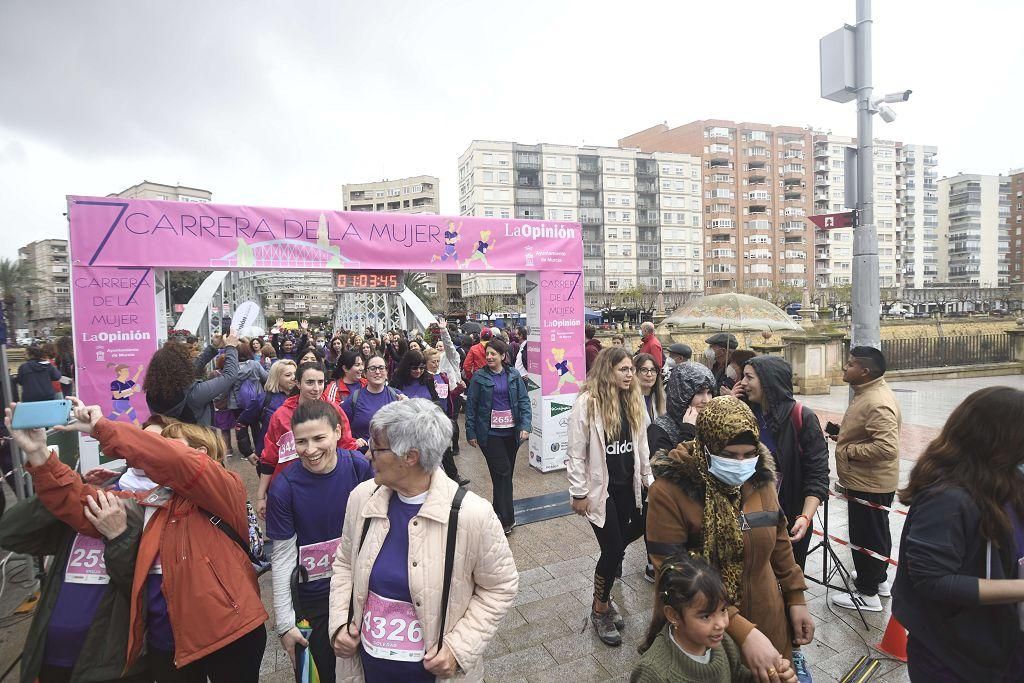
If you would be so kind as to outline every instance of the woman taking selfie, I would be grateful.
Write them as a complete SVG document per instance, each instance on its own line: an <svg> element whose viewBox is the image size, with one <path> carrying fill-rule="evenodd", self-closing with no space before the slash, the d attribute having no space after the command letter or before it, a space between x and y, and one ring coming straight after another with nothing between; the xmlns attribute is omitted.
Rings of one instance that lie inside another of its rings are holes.
<svg viewBox="0 0 1024 683"><path fill-rule="evenodd" d="M621 646L624 622L610 596L626 547L644 534L644 490L652 481L647 444L645 407L639 384L635 377L633 362L625 349L612 347L601 351L596 357L583 391L574 403L569 417L567 470L574 513L588 517L602 551L595 570L591 621L601 641L610 646Z"/></svg>

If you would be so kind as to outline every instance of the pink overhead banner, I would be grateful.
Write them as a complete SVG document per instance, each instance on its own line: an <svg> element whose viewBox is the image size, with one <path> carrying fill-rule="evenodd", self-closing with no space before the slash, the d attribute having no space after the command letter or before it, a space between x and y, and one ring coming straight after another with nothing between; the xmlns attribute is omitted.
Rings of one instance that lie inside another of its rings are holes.
<svg viewBox="0 0 1024 683"><path fill-rule="evenodd" d="M395 268L422 271L527 271L583 269L582 236L579 223L448 216L307 210L145 200L71 196L69 200L72 259L77 266L145 266L159 268L292 270L364 268L369 269Z"/></svg>

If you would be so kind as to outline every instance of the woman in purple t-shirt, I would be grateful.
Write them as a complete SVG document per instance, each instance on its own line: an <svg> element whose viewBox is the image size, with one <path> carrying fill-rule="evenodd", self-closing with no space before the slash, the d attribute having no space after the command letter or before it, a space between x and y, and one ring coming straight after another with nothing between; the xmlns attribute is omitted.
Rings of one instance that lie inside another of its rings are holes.
<svg viewBox="0 0 1024 683"><path fill-rule="evenodd" d="M486 366L473 375L468 390L466 410L466 436L470 445L480 448L486 460L493 487L493 505L507 536L516 526L513 507L513 474L518 447L530 436L532 418L531 407L524 380L516 370L505 366L504 360L509 346L502 340L495 338L489 341L485 353Z"/></svg>
<svg viewBox="0 0 1024 683"><path fill-rule="evenodd" d="M426 364L422 351L410 348L400 360L390 383L392 387L409 398L421 398L435 402L438 398L432 376L426 372Z"/></svg>

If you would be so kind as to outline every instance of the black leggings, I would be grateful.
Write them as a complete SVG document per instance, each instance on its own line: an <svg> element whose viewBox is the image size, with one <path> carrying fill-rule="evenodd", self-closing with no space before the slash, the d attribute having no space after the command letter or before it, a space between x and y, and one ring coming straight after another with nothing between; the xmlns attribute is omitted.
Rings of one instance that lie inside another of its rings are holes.
<svg viewBox="0 0 1024 683"><path fill-rule="evenodd" d="M646 501L641 508L637 508L633 489L631 487L609 488L605 512L605 522L602 528L591 523L601 550L601 554L596 566L594 580L594 598L600 602L608 603L618 568L622 562L627 546L644 535L646 514Z"/></svg>
<svg viewBox="0 0 1024 683"><path fill-rule="evenodd" d="M174 653L151 648L148 655L151 676L158 683L205 683L208 677L212 683L258 683L260 669L266 645L267 634L265 626L261 625L254 630L214 652L179 669L174 666Z"/></svg>

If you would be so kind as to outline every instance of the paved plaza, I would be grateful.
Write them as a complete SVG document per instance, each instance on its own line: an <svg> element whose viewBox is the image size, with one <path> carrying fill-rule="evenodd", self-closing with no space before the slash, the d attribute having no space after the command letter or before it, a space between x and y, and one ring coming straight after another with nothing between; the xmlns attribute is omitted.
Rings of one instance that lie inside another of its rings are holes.
<svg viewBox="0 0 1024 683"><path fill-rule="evenodd" d="M520 573L520 592L486 654L486 677L488 681L514 682L626 680L638 657L635 647L647 629L655 591L642 575L646 560L642 540L628 548L621 579L612 593L626 619L623 646L609 649L599 642L588 620L592 592L593 570L600 551L586 519L571 515L518 527L509 539ZM869 647L879 642L888 619L888 599L883 599L885 612L865 615L870 629L865 630L856 613L830 608L824 587L809 582L808 605L818 624L814 642L803 649L818 683L837 681L862 654L874 653ZM934 437L951 410L969 393L986 386L1005 384L1024 390L1024 375L951 381L920 381L891 383L903 410L901 484L929 439ZM520 452L515 481L516 499L566 490L565 472L541 474L526 464L525 449ZM464 444L458 466L472 481L470 489L489 500L490 482L481 453ZM797 397L820 414L822 422L840 420L847 401L847 388L836 386L828 396ZM284 682L293 680L288 661L276 638L270 636L263 664L264 681ZM28 624L27 619L0 631L0 674L21 650ZM833 498L829 506L829 534L848 539L845 501ZM8 582L0 598L0 614L9 614L27 595L26 587ZM894 660L884 660L874 681L908 681L905 666ZM823 550L817 550L807 560L807 575L820 579ZM235 458L230 466L244 476L251 491L256 487L252 468ZM261 580L263 600L272 614L270 574ZM894 544L898 544L904 516L890 515ZM852 568L850 551L839 545L833 546L845 565ZM7 568L8 578L17 568L13 565Z"/></svg>

